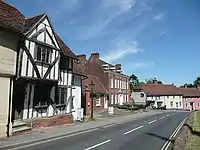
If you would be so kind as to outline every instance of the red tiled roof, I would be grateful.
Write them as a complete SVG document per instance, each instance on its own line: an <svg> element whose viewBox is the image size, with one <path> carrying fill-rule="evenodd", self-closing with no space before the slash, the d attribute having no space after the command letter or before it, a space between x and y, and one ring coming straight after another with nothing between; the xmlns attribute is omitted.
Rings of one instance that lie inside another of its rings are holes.
<svg viewBox="0 0 200 150"><path fill-rule="evenodd" d="M16 32L23 33L25 33L29 31L40 19L46 15L47 14L43 14L29 18L25 18L23 14L13 6L5 2L0 0L0 27L6 28L12 30ZM64 54L75 59L77 59L77 58L74 53L70 50L68 46L66 46L66 45L58 35L56 35L56 37L62 50Z"/></svg>
<svg viewBox="0 0 200 150"><path fill-rule="evenodd" d="M88 78L84 80L83 81L83 85L84 87L89 86L90 82L91 84L91 79L93 81L94 85L94 93L96 93L107 94L108 92L106 88L105 90L105 88L102 84L98 77L97 76L89 75L88 74Z"/></svg>
<svg viewBox="0 0 200 150"><path fill-rule="evenodd" d="M24 21L25 18L23 14L13 6L4 2L5 1L0 1L0 27L6 28L14 31L17 32L21 33L23 30L24 23L25 19Z"/></svg>
<svg viewBox="0 0 200 150"><path fill-rule="evenodd" d="M78 59L76 56L71 50L64 42L56 33L56 38L59 43L59 45L60 45L62 50L64 54L65 55L75 59Z"/></svg>
<svg viewBox="0 0 200 150"><path fill-rule="evenodd" d="M30 18L26 18L25 21L24 28L23 32L25 33L29 31L39 20L43 18L46 14L40 14L42 15L38 15Z"/></svg>
<svg viewBox="0 0 200 150"><path fill-rule="evenodd" d="M181 92L183 93L183 97L200 97L200 91L196 88L180 88Z"/></svg>
<svg viewBox="0 0 200 150"><path fill-rule="evenodd" d="M173 95L171 96L176 95L183 95L179 88L177 88L177 87L173 85L161 84L142 84L137 87L133 89L141 89L148 95L170 95L168 96Z"/></svg>
<svg viewBox="0 0 200 150"><path fill-rule="evenodd" d="M105 73L103 68L98 59L89 59L86 64L85 67L85 72L83 72L87 75L92 75L98 77L98 78L101 82L105 89L108 89L108 77L106 73Z"/></svg>
<svg viewBox="0 0 200 150"><path fill-rule="evenodd" d="M85 76L83 70L81 70L81 66L80 66L78 61L76 60L74 60L73 63L73 73L79 75L87 77L86 76L86 74Z"/></svg>

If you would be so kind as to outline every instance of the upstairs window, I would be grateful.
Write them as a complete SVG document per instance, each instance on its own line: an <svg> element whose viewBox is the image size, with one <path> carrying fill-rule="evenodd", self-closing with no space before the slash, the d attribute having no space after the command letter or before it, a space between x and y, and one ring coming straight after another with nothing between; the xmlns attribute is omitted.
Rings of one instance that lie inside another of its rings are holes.
<svg viewBox="0 0 200 150"><path fill-rule="evenodd" d="M60 61L60 69L63 70L68 70L69 68L69 58L64 56L61 56Z"/></svg>
<svg viewBox="0 0 200 150"><path fill-rule="evenodd" d="M50 58L52 50L52 49L49 48L41 45L37 45L36 48L36 60L40 62L50 63Z"/></svg>

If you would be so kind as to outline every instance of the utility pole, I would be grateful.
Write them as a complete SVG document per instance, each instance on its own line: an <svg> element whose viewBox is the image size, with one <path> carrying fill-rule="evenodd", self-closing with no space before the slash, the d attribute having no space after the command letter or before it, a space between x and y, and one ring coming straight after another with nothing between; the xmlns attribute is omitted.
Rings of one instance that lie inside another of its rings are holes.
<svg viewBox="0 0 200 150"><path fill-rule="evenodd" d="M90 118L93 119L93 102L94 88L94 84L92 80L91 81L90 85L91 95L90 93L91 101L91 109Z"/></svg>

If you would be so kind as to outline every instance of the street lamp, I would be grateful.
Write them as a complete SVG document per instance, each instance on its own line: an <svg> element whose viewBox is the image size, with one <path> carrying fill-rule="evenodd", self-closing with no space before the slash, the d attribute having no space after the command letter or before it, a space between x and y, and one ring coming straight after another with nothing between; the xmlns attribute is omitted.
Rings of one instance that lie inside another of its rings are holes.
<svg viewBox="0 0 200 150"><path fill-rule="evenodd" d="M93 118L93 98L94 88L94 84L92 79L90 85L89 83L90 89L91 95L90 93L91 101L91 111L90 116L92 120Z"/></svg>

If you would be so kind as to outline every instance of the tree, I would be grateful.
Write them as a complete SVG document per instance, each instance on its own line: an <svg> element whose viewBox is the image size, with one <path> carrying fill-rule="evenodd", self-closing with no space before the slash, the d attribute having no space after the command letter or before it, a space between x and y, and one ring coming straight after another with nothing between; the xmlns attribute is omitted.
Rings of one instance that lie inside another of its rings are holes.
<svg viewBox="0 0 200 150"><path fill-rule="evenodd" d="M193 84L189 83L185 83L185 84L179 87L184 88L194 88L197 87Z"/></svg>
<svg viewBox="0 0 200 150"><path fill-rule="evenodd" d="M162 84L162 81L157 80L155 77L152 78L144 80L146 81L146 84Z"/></svg>
<svg viewBox="0 0 200 150"><path fill-rule="evenodd" d="M200 76L198 76L194 82L194 86L198 87L196 86L200 85Z"/></svg>
<svg viewBox="0 0 200 150"><path fill-rule="evenodd" d="M129 77L130 87L130 89L133 90L133 88L139 85L139 80L137 76L133 74Z"/></svg>

